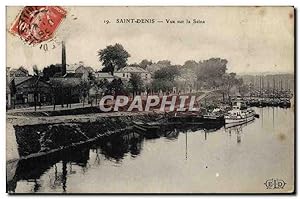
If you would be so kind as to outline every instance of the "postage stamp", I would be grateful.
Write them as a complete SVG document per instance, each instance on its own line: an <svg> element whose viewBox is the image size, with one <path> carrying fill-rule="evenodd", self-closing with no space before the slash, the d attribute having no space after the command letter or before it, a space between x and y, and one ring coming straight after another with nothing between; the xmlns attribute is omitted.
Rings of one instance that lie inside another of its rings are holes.
<svg viewBox="0 0 300 199"><path fill-rule="evenodd" d="M66 17L67 12L62 7L56 6L25 6L11 26L10 31L13 34L20 37L23 40L30 45L35 45L53 38L55 32L64 18Z"/></svg>

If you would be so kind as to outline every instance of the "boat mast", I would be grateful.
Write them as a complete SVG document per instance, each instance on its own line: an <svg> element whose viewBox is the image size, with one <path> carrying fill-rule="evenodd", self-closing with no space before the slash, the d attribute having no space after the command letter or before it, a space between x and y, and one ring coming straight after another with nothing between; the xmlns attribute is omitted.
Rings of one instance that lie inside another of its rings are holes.
<svg viewBox="0 0 300 199"><path fill-rule="evenodd" d="M283 92L282 79L280 79L280 99L282 96L282 92L283 94L282 90Z"/></svg>
<svg viewBox="0 0 300 199"><path fill-rule="evenodd" d="M262 98L264 101L264 80L262 75L261 79L262 77Z"/></svg>
<svg viewBox="0 0 300 199"><path fill-rule="evenodd" d="M273 75L273 101L275 97L275 80Z"/></svg>
<svg viewBox="0 0 300 199"><path fill-rule="evenodd" d="M260 75L259 82L259 91L260 89L259 94L260 92L259 96L261 99L261 77Z"/></svg>
<svg viewBox="0 0 300 199"><path fill-rule="evenodd" d="M267 97L269 98L270 90L269 79L267 79L267 93L268 93Z"/></svg>
<svg viewBox="0 0 300 199"><path fill-rule="evenodd" d="M188 139L187 134L188 132L187 131L185 132L186 136L186 155L185 153L186 157L186 161L187 160L188 152Z"/></svg>

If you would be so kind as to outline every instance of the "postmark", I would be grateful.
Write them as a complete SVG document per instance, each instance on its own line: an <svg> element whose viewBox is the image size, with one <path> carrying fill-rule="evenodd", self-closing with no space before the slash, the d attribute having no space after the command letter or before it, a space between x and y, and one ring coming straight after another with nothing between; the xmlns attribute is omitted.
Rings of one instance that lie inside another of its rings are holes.
<svg viewBox="0 0 300 199"><path fill-rule="evenodd" d="M13 23L10 29L10 32L24 41L28 44L33 46L49 40L53 38L55 32L58 28L61 23L66 16L67 12L62 7L56 6L25 6L16 19Z"/></svg>

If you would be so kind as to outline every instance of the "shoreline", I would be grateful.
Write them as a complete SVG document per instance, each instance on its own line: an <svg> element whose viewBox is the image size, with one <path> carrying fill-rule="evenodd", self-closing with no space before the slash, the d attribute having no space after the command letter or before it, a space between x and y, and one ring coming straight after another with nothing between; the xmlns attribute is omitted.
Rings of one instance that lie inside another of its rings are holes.
<svg viewBox="0 0 300 199"><path fill-rule="evenodd" d="M33 117L7 116L7 122L6 126L7 132L6 140L8 144L6 145L8 153L7 154L7 161L23 158L36 153L47 153L54 149L59 149L93 141L103 136L110 135L129 128L132 127L131 122L139 119L152 121L153 120L163 114L150 112L143 112L129 113L113 112L111 113L105 113L76 115L45 117Z"/></svg>
<svg viewBox="0 0 300 199"><path fill-rule="evenodd" d="M16 125L21 126L29 125L46 124L50 124L71 123L76 123L95 122L100 119L103 118L110 118L123 117L132 116L153 115L161 115L165 113L161 112L158 112L150 111L148 112L118 112L98 113L94 113L84 114L72 115L50 116L17 116L6 114L6 119L7 123L9 123L14 126Z"/></svg>

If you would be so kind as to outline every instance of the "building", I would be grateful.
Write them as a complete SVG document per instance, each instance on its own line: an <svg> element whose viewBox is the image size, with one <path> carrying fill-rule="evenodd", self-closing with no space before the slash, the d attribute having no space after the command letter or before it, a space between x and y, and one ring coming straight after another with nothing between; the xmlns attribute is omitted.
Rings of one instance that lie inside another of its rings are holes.
<svg viewBox="0 0 300 199"><path fill-rule="evenodd" d="M35 104L35 95L36 97L36 105L49 104L53 103L52 102L52 89L51 84L43 80L42 79L41 77L37 76L29 76L25 77L15 77L11 80L10 85L10 90L13 99L11 103L13 104L12 106L26 107L27 106L34 106ZM11 91L12 90L14 90L14 92Z"/></svg>
<svg viewBox="0 0 300 199"><path fill-rule="evenodd" d="M66 69L67 73L75 73L76 69L79 67L78 63L73 63L75 64L67 64L67 68Z"/></svg>
<svg viewBox="0 0 300 199"><path fill-rule="evenodd" d="M114 75L122 79L122 80L129 81L131 76L131 74L136 74L140 75L143 81L147 83L149 83L151 80L151 75L149 71L139 67L135 67L127 66L125 67L120 69L114 73Z"/></svg>
<svg viewBox="0 0 300 199"><path fill-rule="evenodd" d="M92 73L93 75L94 71L93 68L89 66L85 66L81 65L79 67L75 69L75 73L89 73L87 74Z"/></svg>
<svg viewBox="0 0 300 199"><path fill-rule="evenodd" d="M95 76L96 81L104 80L105 79L109 81L107 82L110 82L116 77L110 74L111 73L101 72L97 72L94 74Z"/></svg>
<svg viewBox="0 0 300 199"><path fill-rule="evenodd" d="M12 69L6 72L10 73L9 74L10 79L11 78L16 77L24 77L29 76L29 74L28 70L27 70L22 66L17 69Z"/></svg>
<svg viewBox="0 0 300 199"><path fill-rule="evenodd" d="M66 69L67 73L83 73L87 72L88 73L93 73L91 74L95 73L94 69L93 68L89 66L85 66L84 62L82 61L78 61L80 62L68 65L67 63L67 67Z"/></svg>

